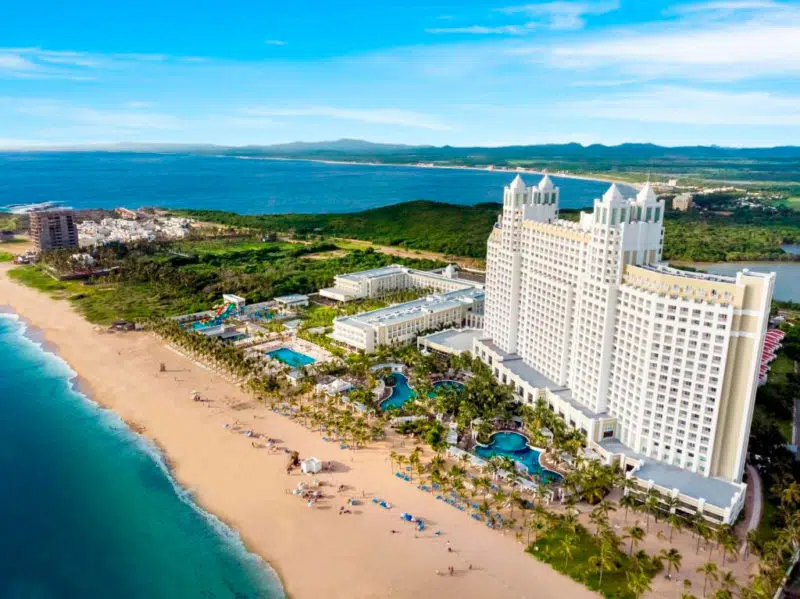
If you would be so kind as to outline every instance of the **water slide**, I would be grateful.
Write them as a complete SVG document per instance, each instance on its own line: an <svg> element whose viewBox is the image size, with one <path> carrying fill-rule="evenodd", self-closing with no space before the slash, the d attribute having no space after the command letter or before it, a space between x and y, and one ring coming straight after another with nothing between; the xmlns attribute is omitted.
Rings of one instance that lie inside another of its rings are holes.
<svg viewBox="0 0 800 599"><path fill-rule="evenodd" d="M220 325L227 319L235 315L238 311L235 303L230 302L217 307L216 308L213 317L203 319L194 323L192 328L196 330L208 328Z"/></svg>

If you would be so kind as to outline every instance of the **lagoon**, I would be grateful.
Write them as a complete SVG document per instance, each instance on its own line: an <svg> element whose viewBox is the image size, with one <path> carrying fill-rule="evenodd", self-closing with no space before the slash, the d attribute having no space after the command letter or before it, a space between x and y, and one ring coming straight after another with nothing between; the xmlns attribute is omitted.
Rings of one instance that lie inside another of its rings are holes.
<svg viewBox="0 0 800 599"><path fill-rule="evenodd" d="M746 268L758 272L776 272L774 299L778 300L800 302L800 261L795 262L766 262L744 263L730 263L696 264L697 268L716 274L734 276L739 271Z"/></svg>

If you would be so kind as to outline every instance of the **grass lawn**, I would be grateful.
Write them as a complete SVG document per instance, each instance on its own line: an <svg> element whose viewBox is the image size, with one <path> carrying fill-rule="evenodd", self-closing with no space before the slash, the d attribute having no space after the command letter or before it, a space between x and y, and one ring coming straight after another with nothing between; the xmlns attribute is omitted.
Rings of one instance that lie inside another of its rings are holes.
<svg viewBox="0 0 800 599"><path fill-rule="evenodd" d="M589 559L601 552L598 540L583 527L579 525L577 542L571 558L565 563L564 556L560 549L560 544L567 532L562 528L557 526L528 547L527 552L578 582L610 599L634 599L633 593L628 589L626 573L635 569L634 561L623 551L619 552L616 570L612 572L606 571L603 575L602 588L598 583L600 574L589 565ZM648 574L651 579L657 572L650 563Z"/></svg>
<svg viewBox="0 0 800 599"><path fill-rule="evenodd" d="M80 281L58 281L44 272L36 266L28 265L13 269L8 273L11 278L25 285L46 293L58 299L67 299L90 322L101 324L109 324L116 319L143 320L154 314L178 314L203 310L208 307L202 300L188 296L180 296L160 291L156 285L128 283L122 285L115 283L104 283L102 279L97 279L94 284L86 284Z"/></svg>
<svg viewBox="0 0 800 599"><path fill-rule="evenodd" d="M213 238L213 239L179 242L173 245L174 251L191 255L204 256L212 255L217 256L228 256L268 250L274 252L296 249L297 245L286 242L264 242L251 238Z"/></svg>
<svg viewBox="0 0 800 599"><path fill-rule="evenodd" d="M776 202L776 204L784 206L788 208L796 210L800 210L800 196L793 196L783 200Z"/></svg>
<svg viewBox="0 0 800 599"><path fill-rule="evenodd" d="M12 262L14 258L14 255L10 253L6 252L0 251L0 262Z"/></svg>

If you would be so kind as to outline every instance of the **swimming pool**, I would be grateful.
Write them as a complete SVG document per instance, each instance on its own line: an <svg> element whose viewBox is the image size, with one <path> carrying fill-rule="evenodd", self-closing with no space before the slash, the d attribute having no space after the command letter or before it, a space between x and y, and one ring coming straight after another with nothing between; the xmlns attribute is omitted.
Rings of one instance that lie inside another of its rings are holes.
<svg viewBox="0 0 800 599"><path fill-rule="evenodd" d="M392 388L392 392L390 396L380 404L380 409L385 410L395 408L399 408L412 399L416 397L416 395L409 385L407 379L403 374L397 373L392 373L391 377L395 380L395 384Z"/></svg>
<svg viewBox="0 0 800 599"><path fill-rule="evenodd" d="M460 382L452 380L441 380L433 383L433 391L429 393L429 397L434 397L439 389L452 389L458 391L462 391L464 388L464 384Z"/></svg>
<svg viewBox="0 0 800 599"><path fill-rule="evenodd" d="M283 347L266 353L267 355L279 361L295 368L309 365L314 363L315 359L302 353L296 351L289 348Z"/></svg>
<svg viewBox="0 0 800 599"><path fill-rule="evenodd" d="M542 467L539 462L540 451L530 448L527 438L523 435L515 432L497 432L492 435L488 446L479 445L475 449L475 453L480 457L487 459L496 455L509 457L525 466L530 475L539 475L543 481L556 481L562 478L559 474Z"/></svg>

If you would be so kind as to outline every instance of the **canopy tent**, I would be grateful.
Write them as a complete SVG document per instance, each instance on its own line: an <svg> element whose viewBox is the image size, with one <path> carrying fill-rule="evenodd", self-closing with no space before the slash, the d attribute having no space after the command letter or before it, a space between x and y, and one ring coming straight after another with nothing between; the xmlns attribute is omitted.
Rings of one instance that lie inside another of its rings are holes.
<svg viewBox="0 0 800 599"><path fill-rule="evenodd" d="M311 457L306 459L301 462L301 472L308 474L314 474L319 473L322 469L322 462L318 459L314 457Z"/></svg>

